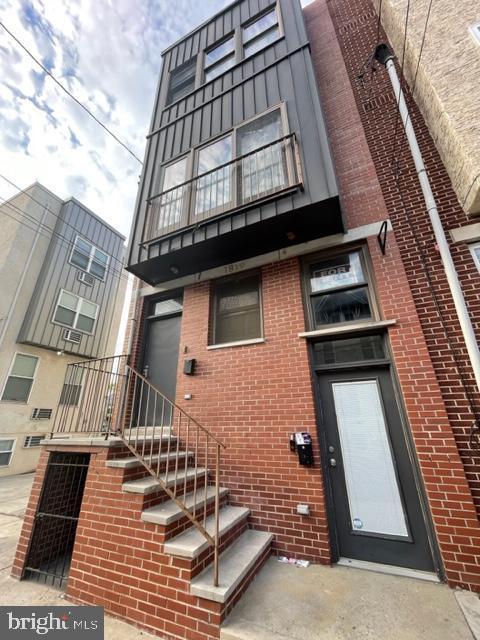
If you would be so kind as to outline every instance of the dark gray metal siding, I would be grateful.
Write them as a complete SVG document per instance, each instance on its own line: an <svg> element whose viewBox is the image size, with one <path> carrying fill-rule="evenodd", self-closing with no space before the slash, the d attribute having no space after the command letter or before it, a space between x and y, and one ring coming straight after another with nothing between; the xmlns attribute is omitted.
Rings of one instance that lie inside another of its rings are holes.
<svg viewBox="0 0 480 640"><path fill-rule="evenodd" d="M299 0L279 0L284 37L243 61L216 79L199 87L186 97L166 107L165 102L170 71L230 33L233 29L274 4L269 0L244 0L233 5L165 52L159 88L151 126L130 241L128 264L133 265L175 248L170 239L167 249L164 242L147 249L142 245L147 207L146 200L159 192L162 164L249 119L282 102L286 104L289 130L298 134L305 190L252 209L244 220L258 221L337 196L338 192L311 60L308 41ZM219 224L210 225L212 234Z"/></svg>
<svg viewBox="0 0 480 640"><path fill-rule="evenodd" d="M63 350L92 358L106 355L105 350L113 318L114 305L120 281L124 251L124 238L72 199L63 204L57 220L56 227L31 300L18 340L56 350ZM53 324L52 320L60 289L64 289L99 305L98 315L93 335L83 334L80 344L65 342L62 337L65 327ZM109 254L110 258L104 281L94 278L94 286L88 286L77 279L79 269L69 262L74 241L77 234L92 242L96 246Z"/></svg>

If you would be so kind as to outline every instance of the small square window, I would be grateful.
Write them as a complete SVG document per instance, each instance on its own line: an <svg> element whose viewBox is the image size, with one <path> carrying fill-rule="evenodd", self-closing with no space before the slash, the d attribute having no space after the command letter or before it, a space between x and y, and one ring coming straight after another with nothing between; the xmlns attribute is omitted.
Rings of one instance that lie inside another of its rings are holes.
<svg viewBox="0 0 480 640"><path fill-rule="evenodd" d="M213 336L212 344L221 344L261 338L262 336L261 299L260 278L259 273L238 278L218 281L214 285L213 318Z"/></svg>
<svg viewBox="0 0 480 640"><path fill-rule="evenodd" d="M184 97L194 90L195 86L196 64L196 57L195 57L170 72L169 85L166 103L168 105Z"/></svg>
<svg viewBox="0 0 480 640"><path fill-rule="evenodd" d="M69 292L61 290L53 317L53 322L87 333L92 334L98 314L98 305Z"/></svg>
<svg viewBox="0 0 480 640"><path fill-rule="evenodd" d="M70 263L76 266L83 271L91 274L101 280L104 280L109 258L108 254L96 247L91 243L77 235L75 242L70 258Z"/></svg>

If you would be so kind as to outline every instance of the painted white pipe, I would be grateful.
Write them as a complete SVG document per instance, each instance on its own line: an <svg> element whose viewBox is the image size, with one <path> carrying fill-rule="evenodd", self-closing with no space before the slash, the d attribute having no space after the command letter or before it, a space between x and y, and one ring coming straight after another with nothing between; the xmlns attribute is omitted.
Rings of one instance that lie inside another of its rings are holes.
<svg viewBox="0 0 480 640"><path fill-rule="evenodd" d="M400 114L417 172L428 213L457 313L471 363L475 377L477 388L480 392L480 351L455 267L451 255L449 247L437 208L421 153L411 121L406 103L393 60L394 56L385 45L378 45L375 58L385 65L394 91Z"/></svg>

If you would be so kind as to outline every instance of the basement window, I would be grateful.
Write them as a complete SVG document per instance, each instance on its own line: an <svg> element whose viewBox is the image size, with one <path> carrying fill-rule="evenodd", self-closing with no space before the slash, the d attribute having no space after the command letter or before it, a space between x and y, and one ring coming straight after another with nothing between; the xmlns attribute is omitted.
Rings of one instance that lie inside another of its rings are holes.
<svg viewBox="0 0 480 640"><path fill-rule="evenodd" d="M250 274L246 276L217 281L214 285L213 296L213 306L212 339L211 344L215 345L252 340L262 338L261 289L259 274Z"/></svg>

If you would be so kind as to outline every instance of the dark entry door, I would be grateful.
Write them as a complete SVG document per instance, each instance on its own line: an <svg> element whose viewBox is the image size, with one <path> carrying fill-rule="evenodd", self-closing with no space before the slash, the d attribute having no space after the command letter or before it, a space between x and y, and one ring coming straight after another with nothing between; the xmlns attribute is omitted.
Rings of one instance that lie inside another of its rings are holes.
<svg viewBox="0 0 480 640"><path fill-rule="evenodd" d="M338 551L340 557L429 571L434 569L426 527L389 370L372 368L373 369L319 374L321 405L322 436L331 496Z"/></svg>
<svg viewBox="0 0 480 640"><path fill-rule="evenodd" d="M167 316L149 319L147 323L147 331L143 367L143 373L150 383L171 401L175 401L176 382L181 323L181 314ZM171 417L171 408L169 404L160 402L158 398L155 402L154 393L142 397L142 407L139 418L139 426L151 426L170 423Z"/></svg>

